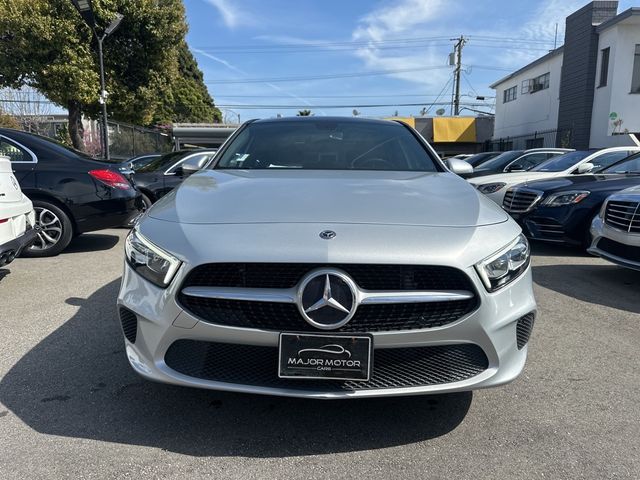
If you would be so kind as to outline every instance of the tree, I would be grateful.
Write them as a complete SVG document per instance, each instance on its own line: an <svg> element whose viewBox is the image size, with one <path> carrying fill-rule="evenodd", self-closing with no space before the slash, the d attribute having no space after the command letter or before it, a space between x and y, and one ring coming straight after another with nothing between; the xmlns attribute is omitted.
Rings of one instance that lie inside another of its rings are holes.
<svg viewBox="0 0 640 480"><path fill-rule="evenodd" d="M208 123L218 123L223 119L220 110L216 108L204 82L203 75L185 41L179 46L178 57L178 75L172 81L171 89L162 96L162 101L154 116L153 124L163 124L175 122Z"/></svg>
<svg viewBox="0 0 640 480"><path fill-rule="evenodd" d="M20 124L21 129L30 132L38 134L44 134L48 129L47 119L51 114L51 106L47 99L34 89L30 88L24 88L19 90L9 89L5 89L0 92L3 102L3 108L6 113L14 117Z"/></svg>
<svg viewBox="0 0 640 480"><path fill-rule="evenodd" d="M298 111L297 116L312 116L312 114L311 110L306 109L304 110Z"/></svg>
<svg viewBox="0 0 640 480"><path fill-rule="evenodd" d="M12 128L16 129L20 128L20 123L15 117L0 110L0 128Z"/></svg>
<svg viewBox="0 0 640 480"><path fill-rule="evenodd" d="M184 39L187 29L182 0L93 0L99 34L118 12L125 15L121 25L104 43L105 72L107 84L109 113L119 120L148 126L155 121L215 116L211 99L203 96L204 84L193 57L186 53ZM34 88L59 105L69 110L69 132L73 146L83 148L83 132L81 120L83 113L94 117L98 116L99 73L96 40L69 0L0 0L0 32L12 32L0 39L0 87L20 88L26 85ZM184 68L192 72L187 80L181 78L181 56Z"/></svg>

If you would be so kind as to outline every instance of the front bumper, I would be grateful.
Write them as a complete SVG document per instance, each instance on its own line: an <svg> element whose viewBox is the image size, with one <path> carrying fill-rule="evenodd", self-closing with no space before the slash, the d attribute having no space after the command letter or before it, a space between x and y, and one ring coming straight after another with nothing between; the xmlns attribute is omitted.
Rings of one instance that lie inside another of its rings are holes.
<svg viewBox="0 0 640 480"><path fill-rule="evenodd" d="M527 355L527 345L518 348L516 331L518 320L535 311L536 307L532 289L531 268L506 288L492 294L487 293L472 266L467 271L479 295L479 307L471 313L451 324L429 329L372 333L374 352L384 349L472 344L481 348L487 358L487 368L475 376L459 381L402 388L377 388L336 391L324 388L322 379L305 388L260 386L254 384L211 381L182 374L167 366L165 355L174 342L181 340L192 340L230 344L277 348L280 332L217 325L202 321L181 308L175 299L187 272L183 267L167 290L158 289L136 273L126 264L117 304L135 314L135 325L127 324L130 341L125 339L127 356L134 370L144 377L152 380L184 386L249 393L325 399L410 395L465 391L502 385L515 379L523 369Z"/></svg>
<svg viewBox="0 0 640 480"><path fill-rule="evenodd" d="M511 214L512 218L520 225L524 233L529 239L553 243L557 243L578 246L582 245L589 228L589 223L593 215L591 209L570 205L571 206L551 207L539 206L530 212L521 214L515 213Z"/></svg>
<svg viewBox="0 0 640 480"><path fill-rule="evenodd" d="M596 216L592 223L590 232L592 237L592 242L588 252L592 254L603 258L611 262L624 267L636 270L640 270L640 235L630 233L616 229L604 223L600 216Z"/></svg>

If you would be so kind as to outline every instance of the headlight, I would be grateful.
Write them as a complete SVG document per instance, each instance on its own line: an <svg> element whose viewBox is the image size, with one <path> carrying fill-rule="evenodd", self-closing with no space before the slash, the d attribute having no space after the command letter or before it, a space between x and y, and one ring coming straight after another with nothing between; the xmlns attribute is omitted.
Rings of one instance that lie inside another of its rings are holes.
<svg viewBox="0 0 640 480"><path fill-rule="evenodd" d="M542 205L550 207L556 207L569 205L578 203L585 199L590 193L589 191L569 191L553 194L543 201Z"/></svg>
<svg viewBox="0 0 640 480"><path fill-rule="evenodd" d="M506 183L500 182L496 182L498 183L493 183L485 184L477 186L477 188L481 193L486 194L491 194L496 192L500 190L506 186Z"/></svg>
<svg viewBox="0 0 640 480"><path fill-rule="evenodd" d="M513 281L525 271L529 264L530 256L530 249L528 241L525 236L521 234L517 239L505 248L497 253L477 264L476 268L485 286L489 292L494 292Z"/></svg>
<svg viewBox="0 0 640 480"><path fill-rule="evenodd" d="M125 244L125 255L128 263L137 273L154 284L162 288L166 288L170 283L178 269L181 262L173 256L152 243L138 232L134 228L127 237Z"/></svg>

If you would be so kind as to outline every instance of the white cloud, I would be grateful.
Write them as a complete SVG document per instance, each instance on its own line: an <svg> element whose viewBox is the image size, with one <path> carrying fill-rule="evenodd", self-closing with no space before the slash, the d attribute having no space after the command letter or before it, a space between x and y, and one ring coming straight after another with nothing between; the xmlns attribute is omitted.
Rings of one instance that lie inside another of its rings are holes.
<svg viewBox="0 0 640 480"><path fill-rule="evenodd" d="M252 18L244 11L238 8L236 4L229 0L206 0L206 2L216 8L222 18L223 21L228 28L234 28L241 25L249 25L253 23Z"/></svg>
<svg viewBox="0 0 640 480"><path fill-rule="evenodd" d="M383 40L393 34L401 34L409 32L415 27L437 19L442 15L446 2L442 0L397 0L390 5L374 10L361 19L360 24L353 34L354 40L367 39L375 41Z"/></svg>
<svg viewBox="0 0 640 480"><path fill-rule="evenodd" d="M434 31L431 24L436 22L440 23L447 12L445 8L448 4L443 0L397 0L390 4L374 10L361 18L352 35L352 40L365 43L354 51L355 55L364 61L368 68L378 70L389 70L391 76L422 85L428 90L440 89L451 75L447 68L436 70L417 72L391 72L395 70L412 69L446 65L447 55L442 48L418 46L414 49L386 50L379 48L380 42L402 38L414 38L424 36L434 37ZM442 42L447 43L449 38L444 36Z"/></svg>

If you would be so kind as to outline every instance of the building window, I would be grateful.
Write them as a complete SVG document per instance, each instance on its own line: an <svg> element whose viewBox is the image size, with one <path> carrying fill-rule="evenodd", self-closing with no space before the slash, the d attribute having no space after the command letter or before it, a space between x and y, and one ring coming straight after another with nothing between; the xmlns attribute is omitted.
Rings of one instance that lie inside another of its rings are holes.
<svg viewBox="0 0 640 480"><path fill-rule="evenodd" d="M503 103L507 103L516 99L517 97L517 86L514 86L514 87L504 90L503 95Z"/></svg>
<svg viewBox="0 0 640 480"><path fill-rule="evenodd" d="M546 73L535 78L531 80L530 88L530 92L532 93L549 88L550 80L550 73Z"/></svg>
<svg viewBox="0 0 640 480"><path fill-rule="evenodd" d="M601 51L601 61L600 78L599 87L603 87L607 85L608 77L609 64L610 52L610 48L606 48Z"/></svg>
<svg viewBox="0 0 640 480"><path fill-rule="evenodd" d="M640 93L640 45L635 45L635 52L633 68L632 84L631 89L631 93Z"/></svg>
<svg viewBox="0 0 640 480"><path fill-rule="evenodd" d="M522 94L525 94L530 92L531 88L532 80L526 80L522 82L521 91Z"/></svg>

